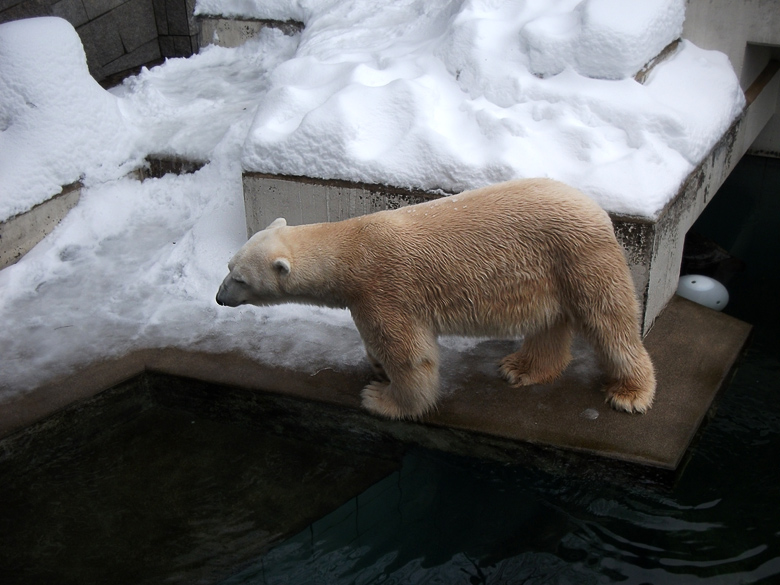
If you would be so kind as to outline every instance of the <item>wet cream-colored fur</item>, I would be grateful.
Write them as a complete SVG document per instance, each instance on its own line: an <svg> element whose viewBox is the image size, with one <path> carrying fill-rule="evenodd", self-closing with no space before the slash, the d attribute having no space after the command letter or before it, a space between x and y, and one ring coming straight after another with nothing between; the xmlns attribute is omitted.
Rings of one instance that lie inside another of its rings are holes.
<svg viewBox="0 0 780 585"><path fill-rule="evenodd" d="M378 378L363 389L362 404L370 411L391 418L419 418L436 404L439 393L439 360L437 335L526 336L519 351L503 358L499 372L514 386L548 383L558 377L570 361L570 341L575 330L584 335L596 349L608 378L607 401L618 410L645 413L653 402L655 383L653 367L639 335L637 302L627 265L607 214L577 190L552 180L536 179L504 183L400 209L384 211L339 222L289 227L281 218L253 236L234 257L216 300L227 306L297 302L350 309Z"/></svg>

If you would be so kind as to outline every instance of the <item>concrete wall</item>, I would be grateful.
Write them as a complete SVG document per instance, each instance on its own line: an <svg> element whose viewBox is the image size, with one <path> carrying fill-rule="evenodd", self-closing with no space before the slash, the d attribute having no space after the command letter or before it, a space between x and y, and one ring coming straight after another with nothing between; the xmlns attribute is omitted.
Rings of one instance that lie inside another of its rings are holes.
<svg viewBox="0 0 780 585"><path fill-rule="evenodd" d="M304 26L302 22L293 21L253 20L246 20L214 16L206 16L202 15L198 18L200 26L200 46L205 47L211 44L223 47L238 47L256 36L262 29L267 27L279 29L285 34L289 36L295 35L303 30Z"/></svg>
<svg viewBox="0 0 780 585"><path fill-rule="evenodd" d="M0 0L0 23L25 18L40 16L59 16L70 22L76 29L82 40L91 74L99 81L110 81L141 66L159 62L166 57L189 56L198 51L198 27L192 15L195 0Z"/></svg>
<svg viewBox="0 0 780 585"><path fill-rule="evenodd" d="M197 52L199 47L198 36L199 27L193 15L196 0L153 0L162 57L169 57L188 56Z"/></svg>
<svg viewBox="0 0 780 585"><path fill-rule="evenodd" d="M749 149L748 153L762 156L768 156L780 158L780 94L773 109L775 113L758 136ZM780 62L780 55L776 61Z"/></svg>
<svg viewBox="0 0 780 585"><path fill-rule="evenodd" d="M701 48L723 51L729 58L745 90L753 82L769 60L772 46L777 50L780 46L780 0L687 0L686 15L683 36Z"/></svg>
<svg viewBox="0 0 780 585"><path fill-rule="evenodd" d="M756 79L771 59L780 59L780 0L687 0L686 15L683 37L703 48L722 51L728 56L741 82L743 89L747 89ZM750 152L763 155L780 156L780 101L773 117L751 147Z"/></svg>

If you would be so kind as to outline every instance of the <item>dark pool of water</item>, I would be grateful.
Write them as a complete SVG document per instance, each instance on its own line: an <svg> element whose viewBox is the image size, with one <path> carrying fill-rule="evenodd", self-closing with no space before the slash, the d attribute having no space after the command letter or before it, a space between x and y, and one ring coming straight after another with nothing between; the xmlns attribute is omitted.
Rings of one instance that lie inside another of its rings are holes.
<svg viewBox="0 0 780 585"><path fill-rule="evenodd" d="M445 584L512 583L548 583L715 584L780 582L780 405L778 398L779 362L756 350L745 361L680 480L671 488L550 475L531 469L480 463L428 452L407 454L399 471L271 551L252 566L222 584L437 583Z"/></svg>
<svg viewBox="0 0 780 585"><path fill-rule="evenodd" d="M432 583L451 585L488 583L557 584L625 583L630 584L714 584L780 583L780 288L780 161L747 157L695 227L747 262L746 270L730 282L732 300L726 312L755 325L753 340L721 402L715 418L706 428L683 474L673 486L555 475L528 468L503 466L421 451L407 454L400 470L279 546L221 585L271 584Z"/></svg>
<svg viewBox="0 0 780 585"><path fill-rule="evenodd" d="M263 432L252 426L211 420L154 404L132 387L105 401L93 415L75 425L66 420L68 429L48 428L11 444L13 454L0 462L0 585L212 583L235 572L237 568L265 553L269 547L342 504L397 468L396 462L336 450Z"/></svg>

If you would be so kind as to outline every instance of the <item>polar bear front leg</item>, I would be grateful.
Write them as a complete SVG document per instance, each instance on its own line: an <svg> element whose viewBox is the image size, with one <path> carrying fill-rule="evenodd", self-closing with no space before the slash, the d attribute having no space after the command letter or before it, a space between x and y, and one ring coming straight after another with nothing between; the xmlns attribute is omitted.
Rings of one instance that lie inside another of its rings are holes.
<svg viewBox="0 0 780 585"><path fill-rule="evenodd" d="M370 348L366 345L365 347L368 361L372 369L377 377L382 381L388 381L389 378L381 362L375 356L372 352Z"/></svg>
<svg viewBox="0 0 780 585"><path fill-rule="evenodd" d="M382 367L388 381L374 381L367 385L362 392L362 405L371 412L392 419L418 419L435 405L439 395L439 364L438 347L433 336L419 334L412 344L409 340L389 341L385 337L383 347L372 348L367 345L367 352L371 361L374 355L383 356L379 359L374 358Z"/></svg>
<svg viewBox="0 0 780 585"><path fill-rule="evenodd" d="M370 382L362 391L362 405L369 411L387 418L396 419L418 419L431 409L435 405L439 392L438 362L425 359L415 366L409 364L400 369L393 377L391 373L389 382L379 381Z"/></svg>

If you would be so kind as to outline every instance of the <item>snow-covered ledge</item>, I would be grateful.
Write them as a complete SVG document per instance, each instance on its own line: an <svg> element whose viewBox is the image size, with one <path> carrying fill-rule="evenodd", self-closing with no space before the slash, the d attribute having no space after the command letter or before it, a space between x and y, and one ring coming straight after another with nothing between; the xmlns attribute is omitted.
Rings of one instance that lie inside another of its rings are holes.
<svg viewBox="0 0 780 585"><path fill-rule="evenodd" d="M278 67L269 78L269 90L257 110L242 149L248 231L259 229L281 214L294 223L335 220L519 177L552 177L582 189L612 215L618 236L625 245L643 308L643 331L648 331L676 288L684 234L774 111L775 81L765 80L767 96L747 104L735 72L724 54L699 48L681 36L685 14L684 0L653 0L638 7L599 0L587 0L568 12L539 11L527 4L474 2L464 5L434 0L422 14L411 9L390 9L359 0L347 0L323 6L315 2L278 0L248 4L225 0L199 0L199 10L220 7L228 17L299 18L304 24L293 57Z"/></svg>
<svg viewBox="0 0 780 585"><path fill-rule="evenodd" d="M643 273L634 267L634 260L630 259L635 281L644 301L643 326L644 333L648 331L677 289L685 235L736 165L762 131L774 114L780 93L780 64L774 60L767 67L764 72L746 92L746 106L741 116L737 119L683 183L676 195L664 208L656 220L649 225L647 229L648 240L644 243L653 247L643 249ZM621 234L621 226L631 231L630 226L635 225L631 218L613 217L618 235L630 254L639 248L639 242L633 242ZM642 275L637 282L637 271Z"/></svg>
<svg viewBox="0 0 780 585"><path fill-rule="evenodd" d="M655 217L649 218L611 212L616 234L625 249L634 281L642 306L642 330L647 333L676 290L685 235L735 166L773 115L780 91L780 64L772 62L746 93L746 106L741 114L682 183L677 192ZM244 172L243 181L248 237L278 217L286 217L291 224L299 224L339 220L389 208L395 208L443 196L441 192L405 189L384 185L249 172Z"/></svg>

